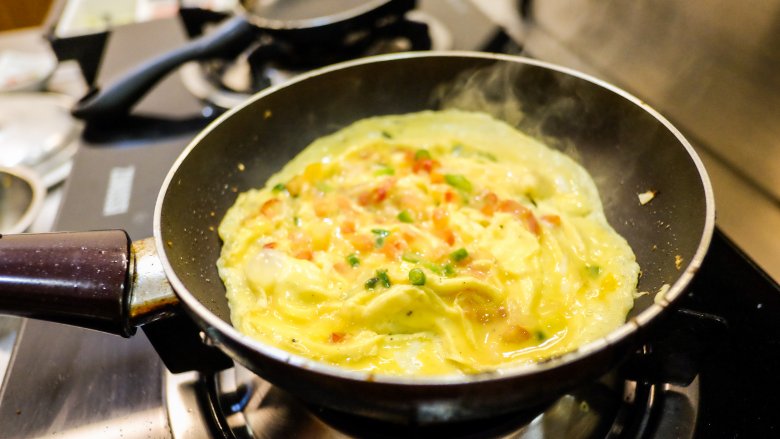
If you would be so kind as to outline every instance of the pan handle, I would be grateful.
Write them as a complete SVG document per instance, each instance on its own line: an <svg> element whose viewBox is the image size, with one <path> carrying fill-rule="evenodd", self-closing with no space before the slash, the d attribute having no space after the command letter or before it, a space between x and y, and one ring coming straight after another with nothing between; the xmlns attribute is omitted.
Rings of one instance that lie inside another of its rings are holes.
<svg viewBox="0 0 780 439"><path fill-rule="evenodd" d="M94 89L75 104L71 112L75 117L87 120L108 118L128 113L131 107L137 102L159 81L176 68L188 61L218 57L237 53L244 49L255 39L256 28L242 16L236 16L221 25L212 32L193 40L181 47L152 59L130 71L102 91Z"/></svg>
<svg viewBox="0 0 780 439"><path fill-rule="evenodd" d="M70 324L128 337L134 334L136 326L165 315L178 301L165 277L151 239L132 242L126 232L121 230L7 235L0 235L0 313Z"/></svg>

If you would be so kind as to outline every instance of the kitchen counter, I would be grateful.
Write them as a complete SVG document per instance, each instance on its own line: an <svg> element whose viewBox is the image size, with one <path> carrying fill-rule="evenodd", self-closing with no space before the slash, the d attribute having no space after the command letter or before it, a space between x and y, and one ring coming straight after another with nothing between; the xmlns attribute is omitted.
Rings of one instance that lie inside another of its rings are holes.
<svg viewBox="0 0 780 439"><path fill-rule="evenodd" d="M518 2L509 0L477 3L504 25L532 57L574 68L611 82L643 99L672 121L691 142L703 160L713 184L719 228L775 280L780 280L780 192L780 114L780 34L776 17L780 16L780 1L774 0L745 7L732 2L700 0L689 2L647 0L628 2L604 2L599 0L529 1L528 20L509 14Z"/></svg>

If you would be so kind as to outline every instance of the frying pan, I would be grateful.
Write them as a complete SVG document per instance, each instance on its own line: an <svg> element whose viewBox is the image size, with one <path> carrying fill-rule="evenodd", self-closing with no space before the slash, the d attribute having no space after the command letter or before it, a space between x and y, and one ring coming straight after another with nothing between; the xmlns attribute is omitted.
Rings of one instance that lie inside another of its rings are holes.
<svg viewBox="0 0 780 439"><path fill-rule="evenodd" d="M207 33L183 46L148 61L133 69L102 90L93 89L74 106L72 113L75 117L86 120L111 118L127 113L156 83L185 62L222 57L232 58L255 42L264 42L269 36L276 48L285 47L284 52L297 53L304 52L315 58L318 53L333 53L327 47L331 45L343 45L350 39L360 39L365 31L397 18L414 7L416 0L242 0L234 17L227 20L212 32Z"/></svg>
<svg viewBox="0 0 780 439"><path fill-rule="evenodd" d="M177 300L199 329L204 340L272 383L313 404L344 412L399 422L433 423L485 417L541 405L584 381L594 379L619 364L642 342L688 285L704 258L714 227L713 195L707 174L691 146L669 122L638 99L606 83L571 70L519 57L467 52L422 52L367 58L321 69L260 93L214 121L190 143L170 170L158 197L154 220L154 239L131 243L122 231L44 235L11 235L0 238L0 308L11 313L76 323L125 335L132 333L133 324L159 316L161 308L153 305ZM627 322L609 335L564 355L504 373L422 378L380 376L336 368L281 351L240 334L231 326L225 291L215 268L221 244L214 229L239 192L257 187L315 139L365 117L446 107L485 111L574 156L591 173L599 189L609 222L633 247L642 271L638 290L651 293L638 298ZM640 203L636 194L652 190L657 196L647 204ZM149 292L164 293L144 302ZM164 292L169 284L176 296Z"/></svg>

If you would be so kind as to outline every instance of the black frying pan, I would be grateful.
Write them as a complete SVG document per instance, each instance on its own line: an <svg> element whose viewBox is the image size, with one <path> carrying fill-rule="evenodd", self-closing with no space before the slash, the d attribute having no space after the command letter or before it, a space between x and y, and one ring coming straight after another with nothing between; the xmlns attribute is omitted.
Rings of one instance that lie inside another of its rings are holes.
<svg viewBox="0 0 780 439"><path fill-rule="evenodd" d="M344 40L355 39L387 20L396 19L414 7L416 0L242 0L234 17L227 20L216 29L176 49L152 59L133 69L102 90L93 89L71 109L74 116L81 119L108 119L126 114L156 83L185 62L223 57L232 58L245 49L253 42L269 36L277 48L287 53L308 53L310 58L316 57L319 52L332 53L345 44Z"/></svg>
<svg viewBox="0 0 780 439"><path fill-rule="evenodd" d="M167 177L157 202L154 231L159 260L184 309L202 331L204 338L240 363L280 387L312 403L350 413L405 422L439 422L483 417L539 405L584 381L594 379L617 365L644 339L646 330L660 319L685 288L703 261L714 227L713 197L707 174L691 146L672 125L639 100L610 85L572 71L518 57L472 53L413 53L359 60L322 69L256 95L244 105L223 115L196 137L179 158ZM414 112L446 106L490 112L576 157L595 177L609 222L631 243L643 272L638 289L652 293L638 299L625 324L606 337L560 357L502 374L482 374L464 377L398 378L343 370L283 352L243 336L230 325L228 305L215 265L222 245L214 229L239 192L259 186L313 140L368 116ZM90 262L108 251L102 269L114 274L112 278L88 276L99 280L81 286L82 297L103 298L95 308L69 306L70 314L64 315L39 292L47 289L68 304L73 304L72 281L29 275L30 267L50 267L52 259L39 257L41 242L29 246L24 238L47 239L31 235L0 238L0 251L5 273L0 273L0 306L9 312L87 324L127 335L131 331L128 315L140 321L147 312L128 305L155 287L138 287L138 276L127 277L129 244L123 232L112 232L113 246L93 247L81 234L64 236L71 241L69 255L89 253L92 257L70 261L59 255L58 273L94 271ZM464 84L478 91L478 99L463 100L458 88ZM641 205L636 194L656 190L658 195L649 204ZM148 240L131 254L139 261L147 260Z"/></svg>

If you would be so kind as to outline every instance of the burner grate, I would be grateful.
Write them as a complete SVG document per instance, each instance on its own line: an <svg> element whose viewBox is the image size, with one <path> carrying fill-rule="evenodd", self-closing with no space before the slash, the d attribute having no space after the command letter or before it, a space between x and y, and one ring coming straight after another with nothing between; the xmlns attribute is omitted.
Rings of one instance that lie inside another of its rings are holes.
<svg viewBox="0 0 780 439"><path fill-rule="evenodd" d="M194 439L193 432L210 431L212 435L225 438L324 437L337 439L359 437L406 437L491 438L495 437L523 439L540 438L582 439L595 438L692 438L698 410L699 392L698 378L685 387L666 384L656 385L623 380L614 372L564 395L546 407L502 415L495 418L439 425L411 426L378 421L308 405L265 381L242 367L238 366L214 375L200 375L195 373L180 375L167 374L166 400L171 420L177 419L176 413L188 412L179 425L171 425L176 439Z"/></svg>
<svg viewBox="0 0 780 439"><path fill-rule="evenodd" d="M280 84L305 71L338 62L367 56L408 51L431 50L449 50L453 48L453 39L450 29L432 15L420 10L414 10L404 16L383 24L372 30L349 34L342 39L325 46L320 45L303 47L288 45L283 42L274 41L272 37L262 38L235 58L229 60L219 59L189 63L181 68L182 83L197 98L223 109L231 108L243 102L256 92L270 86Z"/></svg>

